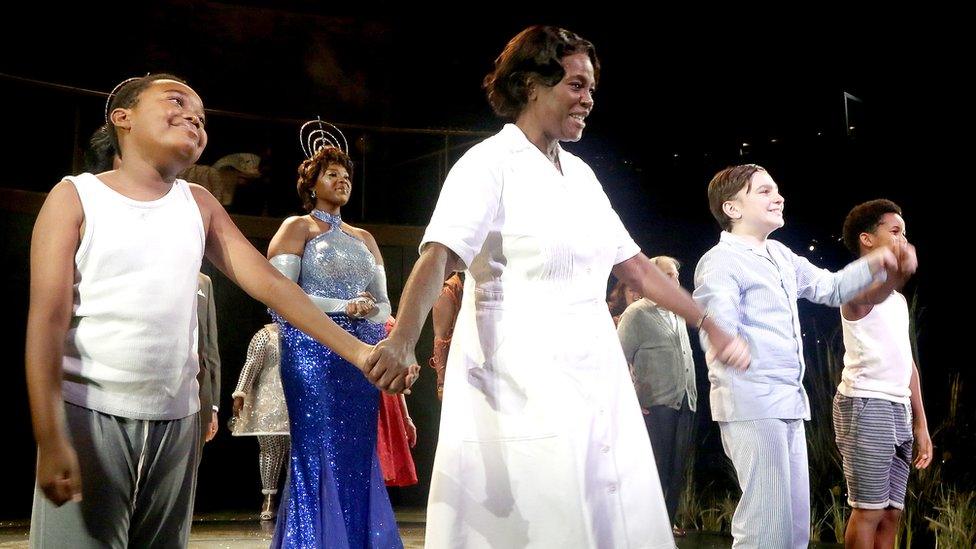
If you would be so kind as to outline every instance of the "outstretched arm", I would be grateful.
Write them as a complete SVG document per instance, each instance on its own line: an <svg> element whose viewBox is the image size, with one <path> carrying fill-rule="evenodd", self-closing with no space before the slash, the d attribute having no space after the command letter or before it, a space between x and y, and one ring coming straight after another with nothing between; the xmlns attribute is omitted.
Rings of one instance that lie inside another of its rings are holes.
<svg viewBox="0 0 976 549"><path fill-rule="evenodd" d="M711 351L721 363L739 369L748 368L751 359L748 347L744 340L726 331L702 310L687 291L671 282L642 252L614 266L613 274L628 286L639 290L642 295L649 297L652 301L684 318L690 325L698 327L707 334L712 347Z"/></svg>
<svg viewBox="0 0 976 549"><path fill-rule="evenodd" d="M870 286L842 306L842 312L845 318L852 321L860 319L870 313L874 305L881 303L887 299L893 291L900 290L917 269L917 258L914 246L906 242L902 242L892 250L897 262L897 269L886 271L886 276L872 282Z"/></svg>
<svg viewBox="0 0 976 549"><path fill-rule="evenodd" d="M393 392L401 392L405 387L410 368L416 364L415 348L425 321L434 303L440 294L445 277L461 264L456 254L444 245L432 241L424 249L413 269L405 285L398 310L397 324L393 329L389 338L377 344L367 362L366 369L368 378L381 389Z"/></svg>

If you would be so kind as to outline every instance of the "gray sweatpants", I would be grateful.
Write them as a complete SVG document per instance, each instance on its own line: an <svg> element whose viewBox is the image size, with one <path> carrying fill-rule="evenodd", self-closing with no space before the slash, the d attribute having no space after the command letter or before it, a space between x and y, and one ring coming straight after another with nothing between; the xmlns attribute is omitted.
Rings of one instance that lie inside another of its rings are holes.
<svg viewBox="0 0 976 549"><path fill-rule="evenodd" d="M57 508L35 487L29 544L34 548L171 548L187 547L191 522L197 450L200 438L200 423L197 413L178 420L152 421L124 418L65 403L67 430L79 459L83 501L66 503Z"/></svg>

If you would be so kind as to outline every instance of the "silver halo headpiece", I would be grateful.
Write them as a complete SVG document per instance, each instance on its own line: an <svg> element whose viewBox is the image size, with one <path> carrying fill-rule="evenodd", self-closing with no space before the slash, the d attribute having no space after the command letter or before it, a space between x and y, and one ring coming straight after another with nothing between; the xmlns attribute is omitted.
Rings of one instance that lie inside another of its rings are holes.
<svg viewBox="0 0 976 549"><path fill-rule="evenodd" d="M338 127L317 117L315 120L309 120L302 125L300 131L300 143L306 158L312 158L318 151L324 147L336 147L344 153L348 154L349 150L348 143L344 135Z"/></svg>

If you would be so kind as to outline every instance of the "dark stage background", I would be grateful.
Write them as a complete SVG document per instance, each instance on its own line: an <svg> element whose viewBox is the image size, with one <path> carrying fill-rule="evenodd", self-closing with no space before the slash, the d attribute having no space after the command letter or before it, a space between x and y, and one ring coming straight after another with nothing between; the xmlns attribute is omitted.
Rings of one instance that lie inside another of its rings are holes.
<svg viewBox="0 0 976 549"><path fill-rule="evenodd" d="M253 152L264 157L265 178L240 192L231 212L277 217L278 221L254 221L244 230L262 251L281 217L297 213L293 172L302 158L296 133L301 121L318 115L344 127L358 164L353 199L342 213L347 221L374 226L391 270L391 293L396 299L415 258L418 232L389 226L423 226L430 217L445 170L474 142L501 127L485 102L479 83L508 39L527 25L542 22L566 26L594 42L602 62L602 77L583 141L565 146L592 165L622 218L648 255L670 254L683 261L682 283L688 289L697 258L717 240L719 230L708 212L704 188L713 172L727 165L747 161L766 165L785 195L787 226L773 235L823 267L838 268L849 259L838 240L844 215L857 202L884 196L903 205L909 237L918 247L921 268L905 293L917 293L921 306L919 345L923 389L932 428L945 418L951 376L962 375L965 396L960 419L969 435L953 442L957 458L973 452L973 383L969 330L969 183L958 159L967 158L957 129L966 127L953 35L945 26L949 13L932 22L914 13L899 23L883 24L892 14L808 13L763 22L746 14L628 16L626 11L592 4L584 14L471 16L470 7L419 9L407 16L334 16L316 2L159 2L25 9L9 15L0 40L0 84L7 163L1 187L44 193L65 174L79 171L82 145L102 120L104 97L86 91L106 92L123 78L161 70L182 75L200 94L209 110L210 144L200 163L209 164L229 152ZM3 289L8 307L2 347L10 353L7 397L0 402L0 417L7 417L6 496L0 500L0 519L28 518L35 460L23 375L23 348L28 286L27 257L36 196L5 192L0 218ZM220 434L204 451L197 511L258 508L260 499L256 440L231 438L226 430L230 398L251 334L267 320L263 307L215 275L224 384ZM422 484L394 492L394 504L424 505L440 410L429 368L408 401L421 432L416 457ZM721 471L724 455L707 411L707 381L700 361L699 463L703 471ZM827 335L837 328L837 311L804 305L805 326ZM425 365L430 349L429 328L417 357ZM565 212L569 222L587 223L587 211ZM972 472L960 463L954 471L959 479Z"/></svg>

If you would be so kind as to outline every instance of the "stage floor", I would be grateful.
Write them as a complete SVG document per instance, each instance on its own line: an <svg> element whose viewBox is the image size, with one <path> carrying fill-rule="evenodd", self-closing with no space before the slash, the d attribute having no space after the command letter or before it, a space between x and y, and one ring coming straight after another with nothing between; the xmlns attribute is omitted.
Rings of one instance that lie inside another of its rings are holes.
<svg viewBox="0 0 976 549"><path fill-rule="evenodd" d="M260 522L254 514L238 513L219 513L195 517L189 545L190 549L265 549L269 546L274 526L272 522ZM396 515L405 549L422 549L425 527L425 513L423 509L398 509ZM688 537L677 539L677 544L680 549L725 549L731 547L731 537L708 533L689 532ZM28 548L29 522L25 521L0 523L0 549L17 548ZM811 547L843 547L835 544L812 544Z"/></svg>
<svg viewBox="0 0 976 549"><path fill-rule="evenodd" d="M238 512L201 515L195 516L188 547L192 549L268 549L273 534L274 522L257 521L257 515ZM397 519L405 549L422 549L425 527L425 514L423 510L401 509L396 512ZM28 548L29 522L25 521L0 522L0 549Z"/></svg>

